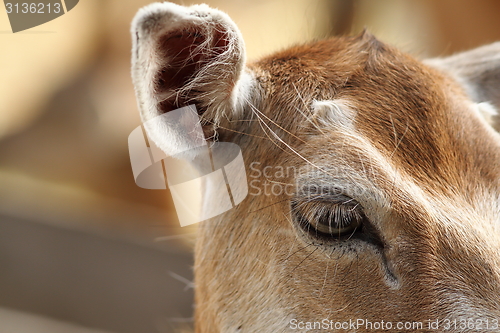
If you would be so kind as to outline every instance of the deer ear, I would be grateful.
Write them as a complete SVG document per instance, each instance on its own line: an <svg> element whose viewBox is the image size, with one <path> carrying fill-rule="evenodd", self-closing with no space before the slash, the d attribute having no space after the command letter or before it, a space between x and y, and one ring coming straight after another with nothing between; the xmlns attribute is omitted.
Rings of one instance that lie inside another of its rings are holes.
<svg viewBox="0 0 500 333"><path fill-rule="evenodd" d="M238 29L232 20L224 13L204 5L185 7L170 3L154 3L140 10L134 19L132 25L133 48L132 61L132 74L142 119L145 122L176 109L194 104L204 130L208 127L219 123L222 118L232 118L232 113L237 112L252 81L250 74L244 71L245 57L244 42ZM181 140L179 131L171 131L168 123L161 124L161 120L154 126L145 126L150 138L163 150L168 153L172 145Z"/></svg>
<svg viewBox="0 0 500 333"><path fill-rule="evenodd" d="M500 117L497 116L495 109L500 111L500 42L496 42L485 46L444 58L427 59L425 63L449 73L461 83L471 99L475 102L479 104L479 109L488 122L498 130L500 126Z"/></svg>

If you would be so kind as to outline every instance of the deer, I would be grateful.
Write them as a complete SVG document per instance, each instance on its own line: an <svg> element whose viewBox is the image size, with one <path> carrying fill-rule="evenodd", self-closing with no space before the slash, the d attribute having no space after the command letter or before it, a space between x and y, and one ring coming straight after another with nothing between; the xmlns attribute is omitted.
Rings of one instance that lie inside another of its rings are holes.
<svg viewBox="0 0 500 333"><path fill-rule="evenodd" d="M233 209L199 224L195 249L195 332L388 332L500 332L500 136L496 108L500 107L500 42L449 56L420 60L381 41L367 31L354 36L339 36L297 45L248 63L243 38L235 23L223 12L205 5L183 6L165 2L151 4L139 10L132 23L132 77L143 122L188 105L195 105L206 143L231 142L241 147L249 182L249 196ZM167 154L185 143L184 136L167 123L146 129L151 139Z"/></svg>

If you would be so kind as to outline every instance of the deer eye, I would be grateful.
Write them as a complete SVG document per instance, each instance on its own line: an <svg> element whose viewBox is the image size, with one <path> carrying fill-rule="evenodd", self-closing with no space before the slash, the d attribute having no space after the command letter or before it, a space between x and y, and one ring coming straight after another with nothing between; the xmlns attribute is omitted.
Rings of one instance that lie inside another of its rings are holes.
<svg viewBox="0 0 500 333"><path fill-rule="evenodd" d="M326 201L323 199L311 199L304 201L292 201L291 207L293 216L301 228L316 238L324 238L340 240L345 240L349 239L361 231L364 222L366 218L360 205L353 199L346 196L339 196L333 201Z"/></svg>

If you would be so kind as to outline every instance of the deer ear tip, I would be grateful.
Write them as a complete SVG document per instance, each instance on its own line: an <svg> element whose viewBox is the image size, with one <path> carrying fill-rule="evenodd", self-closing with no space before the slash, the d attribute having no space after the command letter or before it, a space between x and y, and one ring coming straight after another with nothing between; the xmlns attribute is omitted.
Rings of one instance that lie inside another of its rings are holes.
<svg viewBox="0 0 500 333"><path fill-rule="evenodd" d="M207 4L195 5L188 7L169 2L156 2L139 9L132 22L132 32L144 30L145 33L151 32L151 29L157 27L161 26L161 24L172 20L172 22L181 21L185 21L202 19L209 16L210 13L219 11L212 9Z"/></svg>

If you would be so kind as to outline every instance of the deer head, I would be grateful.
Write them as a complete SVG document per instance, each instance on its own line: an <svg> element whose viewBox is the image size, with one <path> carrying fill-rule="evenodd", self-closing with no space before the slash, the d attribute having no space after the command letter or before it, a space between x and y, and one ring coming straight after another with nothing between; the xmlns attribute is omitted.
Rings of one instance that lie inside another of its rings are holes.
<svg viewBox="0 0 500 333"><path fill-rule="evenodd" d="M447 58L419 61L380 41L366 31L356 37L339 37L296 46L247 65L244 44L238 29L227 15L204 5L184 7L168 3L157 3L140 10L133 22L133 77L142 118L146 120L192 103L196 106L206 140L231 142L241 146L249 178L250 195L233 210L200 224L195 254L196 332L270 332L342 330L352 332L381 331L380 322L391 323L391 329L402 331L398 323L413 323L413 331L477 332L488 325L500 325L500 137L492 128L496 119L495 106L500 106L500 42ZM148 128L149 136L167 153L187 144L184 136L167 123ZM318 321L323 325L349 324L352 326L315 326ZM464 320L475 326L460 326Z"/></svg>

